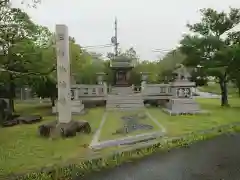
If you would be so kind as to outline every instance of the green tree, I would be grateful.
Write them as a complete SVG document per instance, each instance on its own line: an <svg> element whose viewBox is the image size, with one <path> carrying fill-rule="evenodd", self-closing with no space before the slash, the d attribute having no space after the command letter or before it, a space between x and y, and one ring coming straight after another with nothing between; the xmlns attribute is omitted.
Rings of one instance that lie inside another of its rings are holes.
<svg viewBox="0 0 240 180"><path fill-rule="evenodd" d="M164 81L166 80L168 81L173 79L173 72L177 65L183 63L184 59L185 59L185 55L178 49L173 49L175 50L172 50L163 57L163 59L159 60L158 65L157 63L158 67L159 76L160 81Z"/></svg>
<svg viewBox="0 0 240 180"><path fill-rule="evenodd" d="M240 10L238 9L230 8L230 13L220 12L209 8L201 10L202 18L200 22L192 25L189 24L187 25L192 34L185 36L181 42L181 50L186 56L184 63L188 66L194 67L201 66L209 76L213 76L217 78L221 89L221 106L229 106L228 100L227 83L229 79L229 75L232 70L234 62L237 58L234 58L234 51L231 49L234 43L234 41L229 34L226 40L221 39L221 35L227 32L235 26L240 22Z"/></svg>
<svg viewBox="0 0 240 180"><path fill-rule="evenodd" d="M29 43L33 40L35 31L35 26L26 13L22 12L20 9L7 7L0 7L0 18L1 28L0 32L1 48L1 55L0 59L1 59L0 65L2 70L5 70L4 76L7 78L5 83L7 84L8 90L8 97L10 101L10 106L13 112L14 110L14 105L13 101L15 90L14 74L11 72L20 70L20 73L27 70L20 65L24 64L23 61L28 54L20 52L16 52L17 47L21 47L21 44L25 44Z"/></svg>
<svg viewBox="0 0 240 180"><path fill-rule="evenodd" d="M50 76L51 75L45 75L47 76L42 76L33 78L34 81L32 83L32 90L36 93L38 97L45 98L50 98L52 106L55 106L55 101L57 98L58 93L57 90L57 85L56 80L55 78Z"/></svg>
<svg viewBox="0 0 240 180"><path fill-rule="evenodd" d="M44 46L45 46L50 33L48 29L44 27L38 26L32 22L28 15L24 12L17 8L11 8L10 6L0 7L0 20L1 24L0 35L0 42L1 40L0 49L1 52L0 57L0 62L1 76L4 77L3 83L8 92L7 97L10 101L10 107L13 112L14 110L14 105L15 87L28 84L32 76L39 76L47 74L47 70L50 66L43 62L42 54Z"/></svg>

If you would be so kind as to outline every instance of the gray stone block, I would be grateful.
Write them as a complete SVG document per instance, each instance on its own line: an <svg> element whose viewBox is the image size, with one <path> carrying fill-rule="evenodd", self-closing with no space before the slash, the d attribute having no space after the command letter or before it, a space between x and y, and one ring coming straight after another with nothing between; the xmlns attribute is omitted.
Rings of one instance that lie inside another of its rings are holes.
<svg viewBox="0 0 240 180"><path fill-rule="evenodd" d="M175 99L171 99L167 105L166 108L163 109L163 111L171 115L179 115L196 114L205 114L209 112L201 110L200 106L193 100L195 99L189 98L188 99L182 98L177 98Z"/></svg>

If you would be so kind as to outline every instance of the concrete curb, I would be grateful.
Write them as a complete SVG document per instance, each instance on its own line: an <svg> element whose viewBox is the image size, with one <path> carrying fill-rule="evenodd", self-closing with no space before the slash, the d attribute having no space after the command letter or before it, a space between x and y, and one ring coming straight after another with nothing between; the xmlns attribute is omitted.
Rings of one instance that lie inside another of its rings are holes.
<svg viewBox="0 0 240 180"><path fill-rule="evenodd" d="M159 132L147 133L134 136L130 136L125 138L110 140L97 143L92 144L89 146L90 148L95 150L99 150L103 148L114 146L125 145L133 143L136 143L140 141L149 140L155 139L164 136L162 135L166 134L161 131L160 132L158 131Z"/></svg>
<svg viewBox="0 0 240 180"><path fill-rule="evenodd" d="M107 112L105 112L102 117L101 123L100 123L99 127L93 137L93 140L91 142L89 147L93 146L94 144L98 144L99 139L101 132L101 130L106 120L107 114Z"/></svg>

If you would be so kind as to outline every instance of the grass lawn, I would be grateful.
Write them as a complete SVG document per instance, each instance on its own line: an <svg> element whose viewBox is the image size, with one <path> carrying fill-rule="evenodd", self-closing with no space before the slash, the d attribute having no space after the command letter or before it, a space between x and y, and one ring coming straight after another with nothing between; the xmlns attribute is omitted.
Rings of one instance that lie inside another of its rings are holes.
<svg viewBox="0 0 240 180"><path fill-rule="evenodd" d="M226 124L234 122L240 121L240 98L237 98L233 99L229 99L229 100L231 107L229 108L224 108L220 106L220 100L218 99L200 99L196 100L201 104L202 109L210 111L210 115L199 115L177 116L170 116L161 111L159 108L148 108L149 113L154 117L166 128L167 132L166 136L175 136L182 135L182 134L195 131L200 130L208 129L215 126Z"/></svg>
<svg viewBox="0 0 240 180"><path fill-rule="evenodd" d="M147 115L145 119L138 120L139 123L153 126L153 129L149 130L136 130L132 132L128 133L115 134L117 130L118 130L124 127L124 122L121 118L121 117L130 115L139 114L146 114L142 111L128 112L115 111L113 112L107 112L107 117L105 122L101 131L100 137L100 141L108 140L126 137L144 133L151 132L159 130L159 128Z"/></svg>
<svg viewBox="0 0 240 180"><path fill-rule="evenodd" d="M205 92L213 93L215 94L219 94L220 96L221 92L220 85L218 83L212 84L210 82L210 84L206 86L198 87L199 90ZM228 94L232 96L237 96L238 94L237 88L235 88L232 84L228 84Z"/></svg>
<svg viewBox="0 0 240 180"><path fill-rule="evenodd" d="M45 105L25 104L17 104L16 109L21 114L38 114L42 115L44 121L37 124L29 125L18 125L13 127L5 128L0 128L0 176L6 174L13 172L24 172L33 168L38 168L69 159L77 157L84 157L88 151L88 149L84 148L84 144L89 144L92 139L93 133L89 135L83 134L77 135L76 137L68 139L48 140L49 139L40 138L37 133L37 129L39 125L47 121L56 119L56 116L51 115L51 108ZM96 131L98 127L105 109L97 108L95 109L91 109L86 115L78 116L74 116L73 119L78 120L87 120L90 124L92 128L92 131Z"/></svg>
<svg viewBox="0 0 240 180"><path fill-rule="evenodd" d="M54 120L57 116L52 116L50 107L45 105L25 104L18 104L16 108L19 113L24 114L40 114L44 117L44 121L40 123L31 125L20 125L8 128L0 128L0 177L12 172L17 173L25 172L29 170L57 163L61 163L69 159L74 159L78 162L89 154L89 149L82 146L91 142L93 134L89 135L82 134L70 139L66 139L50 140L39 137L37 133L37 127L45 121ZM233 122L240 121L240 98L231 98L229 99L231 106L230 108L224 108L220 107L220 99L198 99L202 109L208 110L212 113L209 115L183 116L170 116L164 113L158 108L148 108L149 113L156 119L166 128L168 136L175 136L194 131L206 129L219 125L227 124ZM129 113L117 112L109 112L105 123L101 132L100 140L112 139L118 138L119 135L112 135L112 133L116 132L116 128L122 127L120 117ZM78 116L74 116L73 119L87 120L91 126L94 133L98 128L104 112L104 108L95 108L90 110L86 115ZM147 118L141 122L154 126L153 132L158 129L154 122ZM110 149L115 151L116 147L105 149L100 153L109 153ZM132 135L145 132L142 130L128 134Z"/></svg>

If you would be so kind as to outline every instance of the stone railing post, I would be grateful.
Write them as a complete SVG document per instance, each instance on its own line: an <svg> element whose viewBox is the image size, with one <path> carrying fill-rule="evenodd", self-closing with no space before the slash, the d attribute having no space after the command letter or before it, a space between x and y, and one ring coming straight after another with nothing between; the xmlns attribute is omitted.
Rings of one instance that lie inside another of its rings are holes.
<svg viewBox="0 0 240 180"><path fill-rule="evenodd" d="M103 82L103 86L104 86L103 90L105 97L108 93L108 87L106 82Z"/></svg>
<svg viewBox="0 0 240 180"><path fill-rule="evenodd" d="M99 73L97 73L97 84L101 84L101 86L104 82L104 77L105 73L101 72Z"/></svg>
<svg viewBox="0 0 240 180"><path fill-rule="evenodd" d="M76 89L74 89L74 100L78 100L79 98L79 93L78 95L79 91L76 87Z"/></svg>
<svg viewBox="0 0 240 180"><path fill-rule="evenodd" d="M146 87L148 79L148 77L149 73L147 72L141 72L141 81L142 79L141 86L141 92L143 92L145 87Z"/></svg>
<svg viewBox="0 0 240 180"><path fill-rule="evenodd" d="M145 81L142 81L141 84L141 93L143 93L145 88L147 85Z"/></svg>

